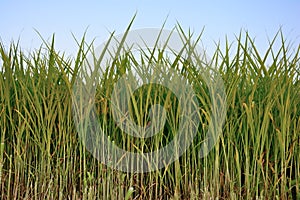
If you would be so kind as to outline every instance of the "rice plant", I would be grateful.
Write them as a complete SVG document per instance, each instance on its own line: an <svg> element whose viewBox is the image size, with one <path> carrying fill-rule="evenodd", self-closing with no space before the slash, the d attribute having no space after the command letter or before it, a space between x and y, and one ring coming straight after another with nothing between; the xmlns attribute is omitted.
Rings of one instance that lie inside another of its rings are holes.
<svg viewBox="0 0 300 200"><path fill-rule="evenodd" d="M137 90L131 98L128 116L138 125L146 128L149 124L149 107L158 103L166 109L166 123L157 135L149 138L137 139L125 133L113 119L112 102L113 84L134 67L138 69L138 58L145 63L162 63L171 67L190 82L199 101L199 113L200 124L192 144L179 159L155 171L144 173L132 173L118 171L98 161L85 147L78 135L72 109L72 89L89 54L93 52L93 44L87 44L84 38L78 42L79 50L75 58L69 58L54 49L55 38L49 43L45 42L41 48L26 55L20 50L19 44L13 44L7 49L0 45L0 54L2 62L0 79L0 199L7 199L299 199L300 189L300 83L299 46L289 46L280 30L271 42L263 55L257 49L254 40L246 33L241 33L237 36L234 47L227 40L224 50L218 44L210 63L215 65L225 84L227 105L226 120L222 129L222 133L213 149L206 157L200 158L199 154L210 120L211 101L207 85L198 69L190 61L175 55L175 60L168 59L162 49L157 49L158 53L145 51L137 58L132 54L128 53L114 59L108 66L96 88L95 105L98 122L111 141L123 148L135 152L149 152L162 147L172 140L180 119L180 111L177 98L166 88L153 84L145 85ZM280 41L281 47L275 50L274 43ZM190 35L185 35L180 26L177 30L189 39Z"/></svg>

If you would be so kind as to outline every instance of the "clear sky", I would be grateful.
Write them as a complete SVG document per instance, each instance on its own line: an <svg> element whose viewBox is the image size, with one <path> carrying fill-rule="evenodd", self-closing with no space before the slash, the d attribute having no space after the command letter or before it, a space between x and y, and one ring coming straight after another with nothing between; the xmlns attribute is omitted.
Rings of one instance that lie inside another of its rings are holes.
<svg viewBox="0 0 300 200"><path fill-rule="evenodd" d="M168 0L119 0L93 1L87 0L83 1L59 0L36 1L30 0L0 0L0 39L6 47L9 46L10 42L19 40L23 50L30 51L40 46L42 42L35 30L36 29L45 39L49 39L54 32L56 36L56 49L65 52L70 55L74 54L77 50L76 43L71 33L74 33L77 39L80 39L87 28L87 40L90 41L96 37L96 45L102 43L109 36L109 32L116 31L116 33L122 33L128 25L133 16L137 11L137 15L133 25L133 29L155 27L160 28L167 18L166 28L170 29L174 27L178 21L185 30L190 29L198 33L205 27L202 39L205 47L214 49L214 41L224 41L226 34L230 40L234 41L234 36L239 34L240 30L248 30L251 36L256 38L258 48L264 53L268 43L268 37L272 38L281 26L286 38L298 46L300 43L300 0L294 0L279 1L275 0L251 0L245 1L241 0L237 1L231 0L208 0L204 1L188 0L184 1Z"/></svg>

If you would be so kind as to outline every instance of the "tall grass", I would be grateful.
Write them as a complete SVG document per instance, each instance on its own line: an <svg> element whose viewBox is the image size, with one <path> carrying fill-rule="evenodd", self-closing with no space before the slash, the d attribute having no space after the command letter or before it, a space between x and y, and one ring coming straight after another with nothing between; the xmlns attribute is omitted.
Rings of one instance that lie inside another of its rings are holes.
<svg viewBox="0 0 300 200"><path fill-rule="evenodd" d="M226 86L227 104L226 121L216 145L207 157L199 158L200 147L208 127L210 104L209 92L200 72L190 63L180 59L172 62L160 54L156 57L143 57L145 62L158 62L171 65L190 81L200 102L201 120L197 135L189 149L176 161L157 171L146 173L126 173L117 171L97 161L85 148L79 138L74 122L72 111L72 89L79 71L92 47L83 40L79 42L79 50L75 59L68 58L54 50L54 37L50 44L46 43L46 49L41 48L25 56L17 44L13 44L6 50L1 43L0 52L2 63L0 79L0 199L217 199L299 199L300 189L300 84L299 45L295 50L286 45L284 35L279 31L270 44L265 54L259 53L253 40L247 33L238 35L235 49L227 42L224 50L217 44L215 53L212 58L212 63L217 66ZM136 123L142 126L148 123L147 119L149 106L159 103L167 109L166 124L162 131L153 138L138 140L121 131L112 118L110 101L113 84L137 62L133 55L129 54L115 60L110 68L105 71L103 78L98 86L95 103L102 128L117 145L132 151L151 151L163 146L171 140L178 125L179 116L177 108L178 102L172 93L165 88L151 84L139 89L132 98L132 117ZM281 43L281 49L274 50L273 46L276 41ZM268 60L272 61L269 65L265 64ZM233 51L235 56L229 56Z"/></svg>

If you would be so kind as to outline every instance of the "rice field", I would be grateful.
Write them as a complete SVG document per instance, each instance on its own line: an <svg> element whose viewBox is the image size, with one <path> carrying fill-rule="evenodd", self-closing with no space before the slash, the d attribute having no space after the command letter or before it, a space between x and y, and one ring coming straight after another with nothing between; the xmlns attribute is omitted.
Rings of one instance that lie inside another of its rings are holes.
<svg viewBox="0 0 300 200"><path fill-rule="evenodd" d="M214 147L206 157L200 157L200 149L210 122L211 101L208 87L199 68L187 59L182 59L175 55L175 60L168 59L161 50L148 56L146 51L141 56L141 60L146 63L161 63L172 68L189 81L199 102L199 117L200 123L192 143L179 159L157 170L144 173L122 172L100 162L87 150L78 133L76 127L72 105L73 88L87 57L93 50L93 44L87 44L84 37L78 41L78 54L74 57L68 57L55 49L55 38L50 42L45 42L40 48L25 55L18 43L12 43L7 49L0 42L0 56L2 64L0 74L0 199L180 199L300 199L300 64L299 60L300 44L289 45L281 31L271 40L265 53L259 53L253 38L246 32L241 32L232 46L228 40L223 48L217 44L210 65L219 66L215 69L223 79L226 95L226 118L219 136ZM180 111L177 97L166 88L153 84L145 85L134 92L129 108L131 119L141 126L147 126L149 114L148 109L151 105L158 104L166 109L165 126L154 137L138 139L128 135L113 121L112 98L113 85L134 66L138 69L137 58L129 53L112 60L108 65L96 87L94 103L98 121L107 137L121 148L135 152L148 152L163 147L173 139L180 120ZM191 36L178 27L179 32L189 40ZM281 44L279 49L273 48L276 42Z"/></svg>

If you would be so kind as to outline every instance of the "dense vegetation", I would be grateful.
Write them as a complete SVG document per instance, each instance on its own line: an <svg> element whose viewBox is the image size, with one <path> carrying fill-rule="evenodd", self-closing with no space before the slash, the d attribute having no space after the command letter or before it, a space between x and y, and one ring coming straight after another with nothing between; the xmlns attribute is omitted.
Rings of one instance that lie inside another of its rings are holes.
<svg viewBox="0 0 300 200"><path fill-rule="evenodd" d="M157 57L144 57L144 62L160 62L169 64L190 82L201 103L201 122L198 133L192 144L180 159L157 171L145 173L128 173L117 171L99 162L87 151L79 138L74 123L72 109L72 87L87 56L91 51L91 45L87 45L83 39L80 43L76 59L68 58L54 49L54 41L27 55L22 52L17 44L12 44L7 50L1 43L0 52L2 63L0 74L0 199L155 199L164 199L168 198L181 199L253 199L257 197L263 199L300 199L300 77L299 46L293 49L289 47L280 31L262 56L258 51L254 42L247 33L239 35L232 47L227 40L224 49L217 45L212 61L224 81L227 99L227 111L222 133L212 151L205 158L199 158L199 148L209 121L210 98L205 84L197 68L185 60L176 60L174 65L160 53ZM125 149L139 150L144 149L148 151L164 145L171 140L178 121L177 99L164 87L147 85L135 92L133 106L132 116L136 123L147 123L147 105L155 102L168 107L166 124L163 130L156 137L134 142L134 149L132 140L136 140L122 132L112 119L110 99L113 83L129 70L131 65L136 63L133 55L128 54L114 60L105 73L97 88L96 105L100 121L110 138ZM281 48L274 50L273 44L281 41Z"/></svg>

